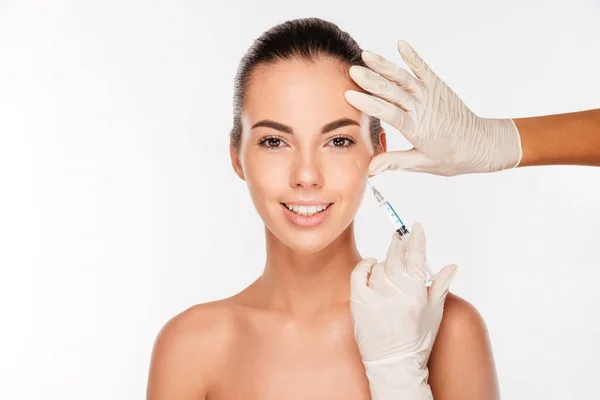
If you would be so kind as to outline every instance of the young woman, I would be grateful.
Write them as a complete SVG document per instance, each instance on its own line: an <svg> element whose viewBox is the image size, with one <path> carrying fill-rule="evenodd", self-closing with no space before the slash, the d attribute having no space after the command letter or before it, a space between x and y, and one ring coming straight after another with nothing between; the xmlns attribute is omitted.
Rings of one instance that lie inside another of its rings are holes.
<svg viewBox="0 0 600 400"><path fill-rule="evenodd" d="M192 307L171 319L158 335L151 363L147 395L148 400L235 399L370 399L369 385L353 334L353 323L349 308L350 274L361 259L355 243L353 219L365 192L365 176L356 169L355 159L364 172L374 155L386 151L385 135L378 119L364 115L344 99L345 90L361 90L350 78L348 70L351 65L365 66L361 59L361 50L353 39L334 24L318 19L290 20L271 29L258 38L241 61L235 83L234 125L231 132L230 153L234 172L246 182L253 202L265 225L267 259L264 272L247 288L232 297ZM481 400L498 398L496 375L486 329L477 311L463 300L449 293L446 299L443 319L429 361L429 383L435 399Z"/></svg>

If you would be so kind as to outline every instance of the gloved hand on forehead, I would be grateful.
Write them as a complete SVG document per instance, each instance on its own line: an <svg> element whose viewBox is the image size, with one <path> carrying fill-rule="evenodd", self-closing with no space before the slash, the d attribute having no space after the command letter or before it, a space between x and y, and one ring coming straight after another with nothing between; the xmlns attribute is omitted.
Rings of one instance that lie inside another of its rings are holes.
<svg viewBox="0 0 600 400"><path fill-rule="evenodd" d="M520 134L512 119L491 119L477 116L463 102L429 67L406 41L398 41L397 47L404 60L414 73L416 78L406 70L371 52L364 51L361 56L369 68L354 65L350 69L350 75L357 84L372 95L350 90L345 92L345 97L350 104L366 114L379 118L399 130L415 148L409 150L386 152L372 158L368 175L374 175L387 169L413 171L448 176L470 173L492 172L516 167L521 162L522 154Z"/></svg>
<svg viewBox="0 0 600 400"><path fill-rule="evenodd" d="M351 276L350 308L354 324L354 334L369 382L372 400L404 399L420 400L433 398L427 381L428 373L427 363L441 322L445 299L451 282L456 272L456 265L447 265L436 275L428 291L427 284L428 271L425 253L425 236L421 224L415 224L412 233L402 238L394 233L385 261L379 263L373 258L364 259L354 269Z"/></svg>

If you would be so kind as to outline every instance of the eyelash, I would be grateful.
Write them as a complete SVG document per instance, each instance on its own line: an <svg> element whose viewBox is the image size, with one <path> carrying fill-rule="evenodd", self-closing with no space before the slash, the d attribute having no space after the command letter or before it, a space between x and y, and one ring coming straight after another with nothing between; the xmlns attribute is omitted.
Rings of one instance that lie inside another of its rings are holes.
<svg viewBox="0 0 600 400"><path fill-rule="evenodd" d="M276 139L281 141L283 142L284 141L283 137L274 135L270 135L268 136L262 137L262 138L258 140L257 144L262 147L264 147L270 150L273 150L279 148L277 147L265 146L264 144L270 140L272 139Z"/></svg>
<svg viewBox="0 0 600 400"><path fill-rule="evenodd" d="M279 148L279 146L274 147L266 145L265 147L265 143L272 139L280 140L280 141L285 143L283 137L275 135L269 135L271 136L266 136L260 139L257 143L260 146L268 149L269 150L275 150ZM330 139L328 143L336 139L342 139L347 140L349 144L342 146L332 146L337 150L341 150L352 147L356 144L356 140L351 137L343 135L338 135Z"/></svg>

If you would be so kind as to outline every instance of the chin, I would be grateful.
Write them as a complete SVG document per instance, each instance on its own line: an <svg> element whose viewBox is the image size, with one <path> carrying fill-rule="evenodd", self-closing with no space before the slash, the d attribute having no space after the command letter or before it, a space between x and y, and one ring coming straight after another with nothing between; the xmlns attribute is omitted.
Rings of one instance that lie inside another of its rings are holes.
<svg viewBox="0 0 600 400"><path fill-rule="evenodd" d="M328 224L324 224L318 227L310 228L300 228L286 224L276 224L270 232L282 243L294 251L300 254L313 254L321 251L330 246L340 238L352 223L352 217L346 222L345 220L335 219L330 220Z"/></svg>
<svg viewBox="0 0 600 400"><path fill-rule="evenodd" d="M339 237L343 230L337 229L332 226L307 229L301 229L284 225L276 224L264 224L272 239L279 242L294 252L301 254L315 254L325 249L329 246Z"/></svg>
<svg viewBox="0 0 600 400"><path fill-rule="evenodd" d="M294 251L301 254L313 254L323 250L333 242L336 237L330 234L323 232L308 231L304 232L295 232L289 231L280 235L276 235L281 242Z"/></svg>

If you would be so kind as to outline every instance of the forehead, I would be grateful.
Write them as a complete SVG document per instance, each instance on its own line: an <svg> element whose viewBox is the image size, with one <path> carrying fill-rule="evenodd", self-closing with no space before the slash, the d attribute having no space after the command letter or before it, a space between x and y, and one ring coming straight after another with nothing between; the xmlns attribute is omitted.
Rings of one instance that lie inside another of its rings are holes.
<svg viewBox="0 0 600 400"><path fill-rule="evenodd" d="M354 90L363 91L350 77L348 73L349 66L339 61L328 58L320 58L315 62L309 62L298 59L280 61L275 64L261 65L251 75L248 89L245 94L246 116L250 123L266 118L275 120L295 126L302 125L308 126L321 125L334 119L346 117L362 121L362 113L348 103L343 95L346 90Z"/></svg>

